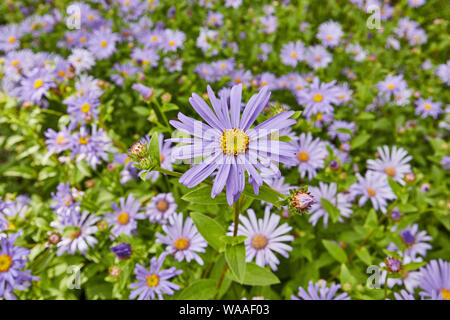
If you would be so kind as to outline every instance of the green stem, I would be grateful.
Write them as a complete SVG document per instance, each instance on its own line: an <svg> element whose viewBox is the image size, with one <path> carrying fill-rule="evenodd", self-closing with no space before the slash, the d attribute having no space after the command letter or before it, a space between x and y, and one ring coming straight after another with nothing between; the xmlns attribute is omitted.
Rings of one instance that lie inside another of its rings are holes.
<svg viewBox="0 0 450 320"><path fill-rule="evenodd" d="M387 272L387 273L384 286L384 300L386 300L387 296L387 287L389 276L389 272Z"/></svg>

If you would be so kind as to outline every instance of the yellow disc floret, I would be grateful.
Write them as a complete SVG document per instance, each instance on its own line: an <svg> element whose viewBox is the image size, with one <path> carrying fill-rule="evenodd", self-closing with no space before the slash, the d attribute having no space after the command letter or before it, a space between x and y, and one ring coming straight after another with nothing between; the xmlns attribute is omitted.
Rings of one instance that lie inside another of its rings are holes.
<svg viewBox="0 0 450 320"><path fill-rule="evenodd" d="M220 144L222 148L224 154L238 156L236 155L244 153L247 151L249 142L248 136L241 130L237 128L232 129L225 129L225 130L220 139Z"/></svg>

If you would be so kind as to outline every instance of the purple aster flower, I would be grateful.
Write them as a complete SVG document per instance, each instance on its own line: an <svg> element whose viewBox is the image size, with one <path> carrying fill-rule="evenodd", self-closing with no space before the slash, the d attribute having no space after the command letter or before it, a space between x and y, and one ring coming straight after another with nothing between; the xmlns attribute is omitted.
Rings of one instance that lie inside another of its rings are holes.
<svg viewBox="0 0 450 320"><path fill-rule="evenodd" d="M19 25L15 24L10 24L6 25L0 26L0 50L6 52L14 50L19 48L20 46L20 39L24 34L23 30L21 29Z"/></svg>
<svg viewBox="0 0 450 320"><path fill-rule="evenodd" d="M53 80L54 76L52 72L45 68L36 68L31 71L27 73L20 83L20 100L23 102L31 102L39 105L42 101L43 96L45 96L50 88L55 87L56 85Z"/></svg>
<svg viewBox="0 0 450 320"><path fill-rule="evenodd" d="M116 203L112 202L111 207L115 212L107 213L105 214L105 218L109 225L113 225L113 228L111 229L111 233L116 236L123 234L130 236L134 233L137 227L137 223L136 219L144 219L145 217L144 213L139 212L140 208L140 201L134 198L133 194L130 193L126 199L123 197L120 198L120 208Z"/></svg>
<svg viewBox="0 0 450 320"><path fill-rule="evenodd" d="M405 80L403 79L403 75L394 76L392 75L387 75L385 79L377 84L377 88L379 92L379 94L387 99L388 99L392 96L391 95L395 96L398 93L407 88L407 84Z"/></svg>
<svg viewBox="0 0 450 320"><path fill-rule="evenodd" d="M391 6L387 4L384 4L381 9L380 12L380 20L382 21L386 21L392 18L393 16L394 11L394 7Z"/></svg>
<svg viewBox="0 0 450 320"><path fill-rule="evenodd" d="M422 118L425 118L429 116L433 117L435 119L443 112L441 108L441 102L434 102L433 103L432 98L425 99L421 98L415 102L416 106L415 113L417 115L421 115Z"/></svg>
<svg viewBox="0 0 450 320"><path fill-rule="evenodd" d="M137 263L134 271L138 281L130 285L131 291L129 298L132 299L138 297L138 300L155 300L156 296L157 296L159 300L163 300L163 294L173 295L175 290L180 290L179 286L167 280L182 273L182 270L178 270L174 267L162 270L161 268L168 253L162 253L159 258L153 257L150 262L150 270Z"/></svg>
<svg viewBox="0 0 450 320"><path fill-rule="evenodd" d="M177 129L196 137L194 138L181 138L169 139L173 142L186 143L188 144L173 148L172 159L189 160L202 156L204 160L196 164L184 174L178 181L189 188L191 188L199 184L217 170L211 194L212 198L219 194L226 185L227 202L231 205L240 197L245 185L245 170L249 176L249 183L253 185L255 193L259 192L259 187L264 183L258 171L269 166L272 161L295 165L295 147L286 142L268 139L269 135L295 123L295 119L288 119L293 115L294 111L284 111L258 125L252 129L250 128L269 101L270 96L267 87L263 87L259 93L252 96L241 114L241 106L242 84L232 87L230 95L230 108L227 100L223 95L218 100L210 87L207 88L209 99L213 107L213 111L200 96L194 93L189 101L198 114L208 123L206 124L180 113L178 115L178 121L173 120L169 122Z"/></svg>
<svg viewBox="0 0 450 320"><path fill-rule="evenodd" d="M223 14L222 14L219 12L209 11L207 15L207 19L206 24L212 26L217 27L221 27L223 24Z"/></svg>
<svg viewBox="0 0 450 320"><path fill-rule="evenodd" d="M139 83L136 83L132 85L132 89L135 90L141 94L142 99L147 100L151 99L153 97L153 93L154 93L153 89Z"/></svg>
<svg viewBox="0 0 450 320"><path fill-rule="evenodd" d="M396 181L402 185L405 185L405 181L403 179L406 173L411 172L411 168L409 162L412 158L406 150L393 146L391 152L388 146L377 147L378 154L380 155L380 159L371 159L367 160L368 169L371 170L386 174Z"/></svg>
<svg viewBox="0 0 450 320"><path fill-rule="evenodd" d="M247 209L248 217L242 216L240 218L241 224L238 225L238 230L237 235L243 235L247 237L245 241L246 251L246 261L250 262L256 259L256 264L262 267L269 265L273 271L278 269L279 259L275 256L274 252L281 254L283 257L288 258L292 247L283 242L295 240L292 235L287 235L292 228L286 223L279 225L280 220L280 216L275 214L270 214L270 209L266 207L263 219L257 219L255 213L252 209ZM229 228L228 235L233 235L234 223Z"/></svg>
<svg viewBox="0 0 450 320"><path fill-rule="evenodd" d="M338 45L343 34L342 28L339 23L331 20L321 24L319 27L318 32L316 36L317 39L320 40L325 47L330 47L332 48Z"/></svg>
<svg viewBox="0 0 450 320"><path fill-rule="evenodd" d="M96 58L100 59L104 59L110 57L116 50L116 43L119 39L118 34L114 33L109 29L105 28L100 28L102 29L95 30L91 36L88 42L88 49L94 54Z"/></svg>
<svg viewBox="0 0 450 320"><path fill-rule="evenodd" d="M427 36L425 31L421 28L412 28L414 29L410 29L407 33L407 38L410 45L419 45L423 44L427 42Z"/></svg>
<svg viewBox="0 0 450 320"><path fill-rule="evenodd" d="M337 91L335 85L336 81L332 81L328 83L320 83L319 79L316 76L308 89L304 90L297 91L297 100L299 104L305 105L305 109L302 113L307 117L320 113L323 114L330 114L334 112L334 108L331 104L338 104Z"/></svg>
<svg viewBox="0 0 450 320"><path fill-rule="evenodd" d="M57 193L51 193L52 200L56 203L50 206L59 217L60 220L64 221L69 218L71 213L78 210L81 203L75 201L69 182L65 183L59 183L57 187Z"/></svg>
<svg viewBox="0 0 450 320"><path fill-rule="evenodd" d="M326 48L321 45L313 45L315 46L311 46L306 49L306 59L305 59L308 65L315 70L327 67L328 65L332 60L332 56L326 49Z"/></svg>
<svg viewBox="0 0 450 320"><path fill-rule="evenodd" d="M50 128L46 130L44 134L46 138L45 142L48 150L47 155L48 156L55 153L60 153L66 150L70 149L70 144L71 134L69 129L64 126L61 131L57 132Z"/></svg>
<svg viewBox="0 0 450 320"><path fill-rule="evenodd" d="M78 78L78 81L75 82L75 87L76 91L79 95L83 95L89 92L91 93L89 94L98 98L103 95L103 91L99 86L99 80L91 76L85 74L81 74Z"/></svg>
<svg viewBox="0 0 450 320"><path fill-rule="evenodd" d="M408 5L411 7L419 7L425 4L426 2L426 0L408 0Z"/></svg>
<svg viewBox="0 0 450 320"><path fill-rule="evenodd" d="M132 248L130 244L126 243L119 243L119 244L115 246L111 246L110 249L117 257L118 259L125 260L130 258L132 253Z"/></svg>
<svg viewBox="0 0 450 320"><path fill-rule="evenodd" d="M441 161L442 162L440 162L443 167L444 170L449 170L450 168L450 156L443 156L443 157Z"/></svg>
<svg viewBox="0 0 450 320"><path fill-rule="evenodd" d="M304 58L305 52L305 48L304 44L300 41L295 41L297 42L290 42L283 45L280 55L282 63L289 66L295 67L300 60L301 62Z"/></svg>
<svg viewBox="0 0 450 320"><path fill-rule="evenodd" d="M241 7L242 1L243 0L226 0L225 3L225 7L234 7L232 8L237 9L240 5Z"/></svg>
<svg viewBox="0 0 450 320"><path fill-rule="evenodd" d="M177 57L173 57L169 58L170 57L164 57L163 62L164 60L164 65L167 70L172 73L174 72L178 72L182 71L183 60L181 58Z"/></svg>
<svg viewBox="0 0 450 320"><path fill-rule="evenodd" d="M94 119L98 119L98 115L100 112L97 107L100 106L100 102L96 94L91 91L89 91L84 94L72 96L68 98L63 101L67 106L67 111L71 120L71 127L74 127L80 122L90 121Z"/></svg>
<svg viewBox="0 0 450 320"><path fill-rule="evenodd" d="M160 193L152 198L149 205L146 208L146 214L150 222L157 222L161 224L166 224L171 216L176 212L177 206L173 197L172 193Z"/></svg>
<svg viewBox="0 0 450 320"><path fill-rule="evenodd" d="M110 151L111 146L111 142L103 129L97 130L97 126L93 125L90 134L84 125L81 127L79 132L75 133L72 137L71 142L71 147L72 159L76 159L74 158L77 157L77 161L84 159L96 170L97 165L101 163L101 159L102 160L108 161L108 156L107 151Z"/></svg>
<svg viewBox="0 0 450 320"><path fill-rule="evenodd" d="M59 220L51 222L51 226L57 229L59 233L63 235L60 242L57 245L57 250L56 254L59 256L66 252L69 254L74 255L77 251L85 255L89 247L94 247L98 242L94 236L98 229L96 224L100 219L100 217L90 214L86 210L82 213L72 211L69 218L64 221ZM68 233L64 231L70 228L70 232Z"/></svg>
<svg viewBox="0 0 450 320"><path fill-rule="evenodd" d="M323 141L318 138L314 139L313 138L310 132L306 133L308 134L302 133L299 139L291 141L291 144L296 147L296 155L297 153L296 161L296 165L298 165L298 170L302 179L307 175L309 180L310 180L317 174L317 170L324 167L324 159L327 155L326 147Z"/></svg>
<svg viewBox="0 0 450 320"><path fill-rule="evenodd" d="M89 51L84 49L77 48L73 50L71 54L68 58L68 62L75 68L75 72L78 74L83 71L90 70L95 63L95 58L93 54Z"/></svg>
<svg viewBox="0 0 450 320"><path fill-rule="evenodd" d="M203 265L203 261L197 252L204 253L207 246L207 243L204 238L200 235L191 218L188 216L183 224L183 213L175 213L169 220L171 224L163 225L162 228L166 235L160 233L156 233L157 240L156 241L167 245L166 250L169 254L172 254L177 261L181 261L185 260L189 262L194 259L198 264Z"/></svg>
<svg viewBox="0 0 450 320"><path fill-rule="evenodd" d="M450 300L450 262L443 261L442 259L430 261L426 266L420 269L421 275L420 284L420 288L425 290L419 293L424 298L429 298L443 300Z"/></svg>
<svg viewBox="0 0 450 320"><path fill-rule="evenodd" d="M183 44L186 39L185 33L182 32L182 31L166 29L164 33L164 41L162 45L164 52L173 52L177 51L178 48L184 48Z"/></svg>
<svg viewBox="0 0 450 320"><path fill-rule="evenodd" d="M358 181L351 186L349 190L351 197L361 196L359 200L358 205L361 207L370 199L374 209L376 210L380 209L383 213L387 213L386 212L387 201L396 199L395 195L392 191L388 183L386 176L378 172L368 170L365 175L367 176L363 177L358 173L356 174Z"/></svg>
<svg viewBox="0 0 450 320"><path fill-rule="evenodd" d="M137 47L132 50L131 58L134 59L137 64L143 68L145 68L150 67L150 68L158 66L158 62L160 58L159 54L155 48L148 48L144 49Z"/></svg>
<svg viewBox="0 0 450 320"><path fill-rule="evenodd" d="M230 76L232 80L231 80L229 84L230 86L237 85L241 83L245 86L249 86L252 78L252 75L250 71L242 69L238 69L231 72Z"/></svg>
<svg viewBox="0 0 450 320"><path fill-rule="evenodd" d="M260 18L261 25L262 24L264 27L264 33L269 34L275 32L277 28L278 22L278 18L274 15L267 15Z"/></svg>
<svg viewBox="0 0 450 320"><path fill-rule="evenodd" d="M412 258L413 259L418 255L425 257L428 250L433 247L426 241L431 241L432 237L428 235L426 231L418 231L418 225L414 224L399 232L403 242L408 248L404 251L404 255Z"/></svg>
<svg viewBox="0 0 450 320"><path fill-rule="evenodd" d="M4 298L8 300L17 299L12 290L24 290L30 286L30 281L37 281L41 278L32 275L30 270L23 270L25 267L28 260L27 256L30 254L30 250L14 245L14 244L20 233L14 233L16 234L11 234L6 237L1 238L0 243L1 243L0 252L0 298Z"/></svg>
<svg viewBox="0 0 450 320"><path fill-rule="evenodd" d="M328 129L328 135L333 139L338 138L342 142L346 142L350 140L352 136L346 131L349 131L353 133L354 133L356 129L356 126L354 122L350 122L339 120L335 120L330 126ZM344 130L340 129L345 129L345 132Z"/></svg>
<svg viewBox="0 0 450 320"><path fill-rule="evenodd" d="M415 300L415 298L413 294L407 292L406 290L402 289L400 292L400 294L396 292L394 292L394 296L396 300Z"/></svg>
<svg viewBox="0 0 450 320"><path fill-rule="evenodd" d="M291 298L293 300L351 300L346 292L340 294L336 296L337 292L341 287L338 283L337 285L333 283L329 288L325 280L321 280L314 284L313 281L309 281L307 291L301 287L299 287L299 294L298 292L299 297L292 295Z"/></svg>
<svg viewBox="0 0 450 320"><path fill-rule="evenodd" d="M366 59L367 53L360 45L359 43L354 43L356 44L348 44L346 48L346 52L349 53L353 54L353 59L358 62L364 61Z"/></svg>
<svg viewBox="0 0 450 320"><path fill-rule="evenodd" d="M337 193L337 184L333 183L327 184L319 181L319 187L310 186L308 190L311 194L316 200L312 205L307 214L311 214L309 221L314 227L322 216L323 218L324 228L327 228L328 220L329 216L326 210L322 207L321 200L323 198L327 200L333 204L340 211L340 215L344 217L349 217L353 212L351 208L351 204L348 200L346 195L342 193ZM338 221L343 222L341 216Z"/></svg>
<svg viewBox="0 0 450 320"><path fill-rule="evenodd" d="M408 32L409 32L414 29L419 28L419 24L415 21L408 19L410 18L405 17L400 19L397 27L394 31L398 37L403 38L407 36Z"/></svg>
<svg viewBox="0 0 450 320"><path fill-rule="evenodd" d="M441 64L437 66L435 73L448 87L450 84L450 60L449 60L445 63L447 64Z"/></svg>
<svg viewBox="0 0 450 320"><path fill-rule="evenodd" d="M395 50L399 50L400 48L400 43L397 39L392 36L389 36L386 41L386 48L393 48Z"/></svg>

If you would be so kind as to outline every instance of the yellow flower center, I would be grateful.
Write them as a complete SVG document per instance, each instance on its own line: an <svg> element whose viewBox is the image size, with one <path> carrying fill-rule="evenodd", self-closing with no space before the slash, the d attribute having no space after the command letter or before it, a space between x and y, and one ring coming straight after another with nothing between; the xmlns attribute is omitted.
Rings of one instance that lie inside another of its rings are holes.
<svg viewBox="0 0 450 320"><path fill-rule="evenodd" d="M367 191L370 197L376 196L375 195L376 193L374 189L372 188L368 188Z"/></svg>
<svg viewBox="0 0 450 320"><path fill-rule="evenodd" d="M63 145L67 144L67 139L63 136L59 136L57 139L56 143L58 144L56 145Z"/></svg>
<svg viewBox="0 0 450 320"><path fill-rule="evenodd" d="M94 20L94 16L93 15L89 15L88 19L89 17L89 20L92 20L90 21Z"/></svg>
<svg viewBox="0 0 450 320"><path fill-rule="evenodd" d="M180 251L187 249L189 247L190 243L188 239L184 237L183 237L176 239L174 243L175 248Z"/></svg>
<svg viewBox="0 0 450 320"><path fill-rule="evenodd" d="M158 36L152 36L151 40L154 42L156 42L158 38L156 37Z"/></svg>
<svg viewBox="0 0 450 320"><path fill-rule="evenodd" d="M298 158L301 162L305 162L309 160L309 156L308 153L304 152L299 152L297 156Z"/></svg>
<svg viewBox="0 0 450 320"><path fill-rule="evenodd" d="M21 63L17 60L13 60L11 63L12 66L16 67Z"/></svg>
<svg viewBox="0 0 450 320"><path fill-rule="evenodd" d="M85 37L81 37L80 40L81 43L85 43L86 42L86 38Z"/></svg>
<svg viewBox="0 0 450 320"><path fill-rule="evenodd" d="M17 40L16 39L14 36L12 36L8 38L8 42L12 44L13 43Z"/></svg>
<svg viewBox="0 0 450 320"><path fill-rule="evenodd" d="M394 168L390 167L388 169L387 167L384 171L385 173L391 177L394 177L396 173L396 170Z"/></svg>
<svg viewBox="0 0 450 320"><path fill-rule="evenodd" d="M329 40L332 40L334 38L332 37L334 36L331 35L327 36L328 41Z"/></svg>
<svg viewBox="0 0 450 320"><path fill-rule="evenodd" d="M0 272L5 272L9 270L12 265L12 259L9 255L5 254L1 254L3 255L0 255Z"/></svg>
<svg viewBox="0 0 450 320"><path fill-rule="evenodd" d="M297 85L299 86L296 86L297 91L298 90L302 90L303 87L301 85Z"/></svg>
<svg viewBox="0 0 450 320"><path fill-rule="evenodd" d="M126 212L121 212L118 216L117 220L119 224L124 225L125 225L129 222L130 218L128 213Z"/></svg>
<svg viewBox="0 0 450 320"><path fill-rule="evenodd" d="M150 63L150 61L146 60L142 60L141 62L142 66L148 66Z"/></svg>
<svg viewBox="0 0 450 320"><path fill-rule="evenodd" d="M424 107L424 109L429 110L433 107L429 104L426 104Z"/></svg>
<svg viewBox="0 0 450 320"><path fill-rule="evenodd" d="M317 120L319 120L319 121L323 119L323 115L320 113L318 113L317 116Z"/></svg>
<svg viewBox="0 0 450 320"><path fill-rule="evenodd" d="M440 291L442 294L443 300L450 300L450 290L448 289L444 289L446 288L440 290ZM1 268L0 270L1 272Z"/></svg>
<svg viewBox="0 0 450 320"><path fill-rule="evenodd" d="M89 138L87 135L86 137L80 136L79 139L79 143L83 145L87 144L89 142Z"/></svg>
<svg viewBox="0 0 450 320"><path fill-rule="evenodd" d="M235 81L238 85L240 83L243 81L239 78L236 78Z"/></svg>
<svg viewBox="0 0 450 320"><path fill-rule="evenodd" d="M130 1L125 1L125 5L128 6L130 5Z"/></svg>
<svg viewBox="0 0 450 320"><path fill-rule="evenodd" d="M239 154L245 153L248 148L249 140L247 135L241 130L237 128L232 129L225 129L225 131L222 135L220 139L220 144L222 148L224 154L237 156Z"/></svg>
<svg viewBox="0 0 450 320"><path fill-rule="evenodd" d="M392 84L388 84L387 87L387 88L391 90L395 88L396 87Z"/></svg>
<svg viewBox="0 0 450 320"><path fill-rule="evenodd" d="M41 78L37 78L39 79L35 80L34 85L35 88L38 89L43 85L43 80Z"/></svg>
<svg viewBox="0 0 450 320"><path fill-rule="evenodd" d="M101 47L105 48L107 45L108 44L106 40L102 40L100 44L101 46Z"/></svg>
<svg viewBox="0 0 450 320"><path fill-rule="evenodd" d="M158 276L155 274L151 274L146 277L146 282L149 287L156 287L159 283L159 276Z"/></svg>
<svg viewBox="0 0 450 320"><path fill-rule="evenodd" d="M321 61L321 57L319 56L317 56L313 59L315 59L315 61Z"/></svg>
<svg viewBox="0 0 450 320"><path fill-rule="evenodd" d="M316 94L313 96L313 100L316 102L320 102L324 99L323 98L322 94Z"/></svg>
<svg viewBox="0 0 450 320"><path fill-rule="evenodd" d="M226 64L222 64L221 67L221 69L225 69L226 68Z"/></svg>
<svg viewBox="0 0 450 320"><path fill-rule="evenodd" d="M297 53L296 52L292 52L291 55L292 58L296 58L297 57Z"/></svg>
<svg viewBox="0 0 450 320"><path fill-rule="evenodd" d="M87 113L89 112L91 108L90 104L86 103L84 103L81 107L81 111L86 114Z"/></svg>
<svg viewBox="0 0 450 320"><path fill-rule="evenodd" d="M62 70L61 69L58 73L58 76L63 77L65 76L65 72Z"/></svg>
<svg viewBox="0 0 450 320"><path fill-rule="evenodd" d="M267 246L268 242L268 240L265 236L258 234L254 236L251 241L251 245L254 249L259 250L263 249Z"/></svg>
<svg viewBox="0 0 450 320"><path fill-rule="evenodd" d="M169 45L172 46L176 45L175 44L175 43L172 39L170 42L169 40Z"/></svg>
<svg viewBox="0 0 450 320"><path fill-rule="evenodd" d="M157 204L156 206L159 211L161 212L165 212L169 207L169 205L167 201L165 200L160 200Z"/></svg>
<svg viewBox="0 0 450 320"><path fill-rule="evenodd" d="M261 81L261 86L264 86L268 84L266 83L268 82L264 81L262 83Z"/></svg>
<svg viewBox="0 0 450 320"><path fill-rule="evenodd" d="M81 230L77 230L73 232L69 235L69 239L70 238L73 240L77 238L81 235Z"/></svg>

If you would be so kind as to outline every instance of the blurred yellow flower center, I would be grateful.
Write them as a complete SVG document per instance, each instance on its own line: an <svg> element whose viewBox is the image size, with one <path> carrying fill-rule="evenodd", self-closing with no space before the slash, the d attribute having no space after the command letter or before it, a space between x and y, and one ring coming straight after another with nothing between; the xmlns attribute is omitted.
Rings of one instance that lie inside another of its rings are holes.
<svg viewBox="0 0 450 320"><path fill-rule="evenodd" d="M70 238L73 240L77 238L81 235L81 230L77 230L73 232L69 235L69 239Z"/></svg>
<svg viewBox="0 0 450 320"><path fill-rule="evenodd" d="M309 156L308 153L304 152L299 152L297 156L298 158L301 162L305 162L309 160Z"/></svg>
<svg viewBox="0 0 450 320"><path fill-rule="evenodd" d="M261 86L264 86L268 84L266 83L268 82L264 81L262 83L261 81Z"/></svg>
<svg viewBox="0 0 450 320"><path fill-rule="evenodd" d="M128 6L130 5L130 1L125 1L125 5Z"/></svg>
<svg viewBox="0 0 450 320"><path fill-rule="evenodd" d="M442 294L443 300L450 300L450 290L448 289L444 289L446 288L440 290L440 291ZM0 265L1 267L1 263ZM0 270L1 272L1 268Z"/></svg>
<svg viewBox="0 0 450 320"><path fill-rule="evenodd" d="M159 211L161 212L165 212L169 207L169 205L167 201L165 200L160 200L157 204L156 206Z"/></svg>
<svg viewBox="0 0 450 320"><path fill-rule="evenodd" d="M220 144L222 148L224 154L237 156L239 154L245 153L248 148L249 140L247 135L241 130L237 128L232 129L225 129L225 131L222 135L220 139Z"/></svg>
<svg viewBox="0 0 450 320"><path fill-rule="evenodd" d="M61 69L58 73L58 74L60 77L64 77L65 76L65 72L62 70Z"/></svg>
<svg viewBox="0 0 450 320"><path fill-rule="evenodd" d="M10 43L14 43L16 40L17 39L13 36L12 36L8 38L8 42Z"/></svg>
<svg viewBox="0 0 450 320"><path fill-rule="evenodd" d="M323 119L323 115L320 113L318 113L317 116L317 120L322 120Z"/></svg>
<svg viewBox="0 0 450 320"><path fill-rule="evenodd" d="M85 37L81 37L80 40L81 43L85 43L86 42L86 38Z"/></svg>
<svg viewBox="0 0 450 320"><path fill-rule="evenodd" d="M427 110L429 110L433 107L429 104L427 104L423 107Z"/></svg>
<svg viewBox="0 0 450 320"><path fill-rule="evenodd" d="M327 36L328 41L329 40L332 40L334 38L332 37L334 36L331 35Z"/></svg>
<svg viewBox="0 0 450 320"><path fill-rule="evenodd" d="M388 169L387 167L384 171L386 174L392 177L394 177L396 173L396 170L394 168L390 167Z"/></svg>
<svg viewBox="0 0 450 320"><path fill-rule="evenodd" d="M41 78L37 78L39 79L35 80L34 85L35 88L38 89L43 85L43 80Z"/></svg>
<svg viewBox="0 0 450 320"><path fill-rule="evenodd" d="M11 63L12 66L17 67L19 65L19 61L17 60L13 60Z"/></svg>
<svg viewBox="0 0 450 320"><path fill-rule="evenodd" d="M392 88L393 90L395 86L393 84L389 84L388 83L387 88L392 90Z"/></svg>
<svg viewBox="0 0 450 320"><path fill-rule="evenodd" d="M63 136L59 136L57 139L57 145L65 145L67 143L67 139Z"/></svg>
<svg viewBox="0 0 450 320"><path fill-rule="evenodd" d="M1 254L3 255L0 255L0 272L5 272L9 270L12 264L12 259L9 255L5 254Z"/></svg>
<svg viewBox="0 0 450 320"><path fill-rule="evenodd" d="M150 63L150 61L146 60L142 60L141 63L143 66L148 66Z"/></svg>
<svg viewBox="0 0 450 320"><path fill-rule="evenodd" d="M85 137L81 136L79 138L79 143L84 145L88 143L89 141L89 137Z"/></svg>
<svg viewBox="0 0 450 320"><path fill-rule="evenodd" d="M254 249L259 250L263 249L267 246L268 242L268 240L265 236L258 234L254 236L251 241L251 244Z"/></svg>
<svg viewBox="0 0 450 320"><path fill-rule="evenodd" d="M296 58L297 57L297 53L296 52L292 52L291 55L292 58Z"/></svg>
<svg viewBox="0 0 450 320"><path fill-rule="evenodd" d="M302 90L303 87L301 85L297 85L299 86L296 86L297 91L298 90Z"/></svg>
<svg viewBox="0 0 450 320"><path fill-rule="evenodd" d="M102 40L100 44L101 46L101 47L105 48L107 45L108 44L106 40Z"/></svg>
<svg viewBox="0 0 450 320"><path fill-rule="evenodd" d="M94 20L94 16L93 15L89 15L89 20L92 20L90 21Z"/></svg>
<svg viewBox="0 0 450 320"><path fill-rule="evenodd" d="M81 106L81 110L83 113L87 113L89 112L91 108L90 104L86 103L85 103Z"/></svg>
<svg viewBox="0 0 450 320"><path fill-rule="evenodd" d="M152 36L151 40L154 42L157 41L157 36Z"/></svg>
<svg viewBox="0 0 450 320"><path fill-rule="evenodd" d="M176 45L175 44L175 42L171 40L170 42L169 40L169 45L172 46Z"/></svg>
<svg viewBox="0 0 450 320"><path fill-rule="evenodd" d="M146 282L149 287L156 287L159 283L159 276L158 276L155 274L151 274L146 277Z"/></svg>
<svg viewBox="0 0 450 320"><path fill-rule="evenodd" d="M188 248L190 243L188 239L184 237L182 237L175 240L174 245L177 250L184 250Z"/></svg>
<svg viewBox="0 0 450 320"><path fill-rule="evenodd" d="M372 188L368 188L367 191L370 197L371 195L371 197L375 196L376 193L374 189Z"/></svg>
<svg viewBox="0 0 450 320"><path fill-rule="evenodd" d="M322 94L316 94L313 96L313 100L316 102L320 102L324 99L323 98Z"/></svg>
<svg viewBox="0 0 450 320"><path fill-rule="evenodd" d="M237 78L236 77L235 82L239 84L240 83L243 81L239 78Z"/></svg>
<svg viewBox="0 0 450 320"><path fill-rule="evenodd" d="M129 222L130 218L128 213L126 212L121 212L118 216L117 220L119 224L124 225L125 225Z"/></svg>
<svg viewBox="0 0 450 320"><path fill-rule="evenodd" d="M315 61L321 61L321 57L319 56L317 56L313 59L315 59Z"/></svg>

